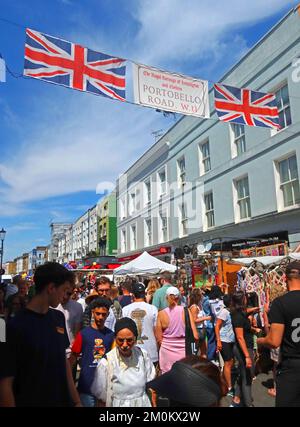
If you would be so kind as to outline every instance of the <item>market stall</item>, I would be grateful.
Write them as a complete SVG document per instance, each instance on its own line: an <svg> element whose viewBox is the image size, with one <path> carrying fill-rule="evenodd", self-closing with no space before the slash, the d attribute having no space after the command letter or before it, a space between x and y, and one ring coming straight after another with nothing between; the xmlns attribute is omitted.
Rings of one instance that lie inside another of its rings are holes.
<svg viewBox="0 0 300 427"><path fill-rule="evenodd" d="M140 256L129 262L117 268L113 271L114 276L128 275L159 274L165 271L172 272L170 273L175 273L177 269L176 266L170 264L162 261L152 256L145 251L140 255Z"/></svg>

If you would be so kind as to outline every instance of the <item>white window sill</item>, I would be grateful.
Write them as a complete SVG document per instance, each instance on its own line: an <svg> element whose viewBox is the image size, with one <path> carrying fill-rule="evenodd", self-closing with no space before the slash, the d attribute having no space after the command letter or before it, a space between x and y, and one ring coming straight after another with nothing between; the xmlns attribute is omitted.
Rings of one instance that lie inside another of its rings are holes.
<svg viewBox="0 0 300 427"><path fill-rule="evenodd" d="M235 222L236 224L246 222L252 219L251 217L247 217L247 218L240 219L236 219Z"/></svg>
<svg viewBox="0 0 300 427"><path fill-rule="evenodd" d="M271 129L271 138L279 134L285 130L291 127L293 123L291 123L291 124L281 129L276 131L276 130Z"/></svg>
<svg viewBox="0 0 300 427"><path fill-rule="evenodd" d="M207 227L206 226L206 231L208 231L212 230L216 228L216 225L213 226Z"/></svg>
<svg viewBox="0 0 300 427"><path fill-rule="evenodd" d="M299 208L300 208L300 204L296 204L291 206L285 207L278 207L278 213L285 212Z"/></svg>

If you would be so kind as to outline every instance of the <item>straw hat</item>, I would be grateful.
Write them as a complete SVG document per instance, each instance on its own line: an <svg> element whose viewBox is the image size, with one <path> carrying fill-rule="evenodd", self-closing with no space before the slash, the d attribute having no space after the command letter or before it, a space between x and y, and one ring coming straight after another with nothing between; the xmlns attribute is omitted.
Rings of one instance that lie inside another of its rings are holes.
<svg viewBox="0 0 300 427"><path fill-rule="evenodd" d="M91 304L89 303L98 297L100 297L98 293L94 290L85 298L85 302L88 304Z"/></svg>

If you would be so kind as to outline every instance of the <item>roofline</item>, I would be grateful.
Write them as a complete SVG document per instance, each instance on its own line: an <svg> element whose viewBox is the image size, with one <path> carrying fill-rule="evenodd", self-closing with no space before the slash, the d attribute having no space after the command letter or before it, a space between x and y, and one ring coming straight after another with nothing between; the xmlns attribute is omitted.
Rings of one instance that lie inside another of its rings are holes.
<svg viewBox="0 0 300 427"><path fill-rule="evenodd" d="M137 159L128 169L121 174L121 176L126 174L132 168L148 153L161 142L162 142L162 139L178 125L178 123L182 121L186 116L185 115L181 115L183 116L179 118L177 122L176 122L169 128L166 131L158 140Z"/></svg>
<svg viewBox="0 0 300 427"><path fill-rule="evenodd" d="M300 3L292 9L287 12L275 25L256 42L247 52L243 57L238 60L220 79L220 83L222 81L230 75L247 57L266 39L288 18L288 16L297 11L300 6Z"/></svg>
<svg viewBox="0 0 300 427"><path fill-rule="evenodd" d="M293 8L282 17L269 31L265 34L250 48L244 56L240 59L220 78L220 82L226 78L246 59L252 52L255 49L268 37L287 19L289 15L296 12L300 8L300 3ZM126 174L148 153L156 146L160 143L162 139L166 137L167 134L173 130L187 115L182 115L182 117L167 130L160 138L133 163L128 169L121 174L121 176ZM202 121L201 122L205 119L202 118L198 118ZM212 90L212 87L209 91L209 94Z"/></svg>

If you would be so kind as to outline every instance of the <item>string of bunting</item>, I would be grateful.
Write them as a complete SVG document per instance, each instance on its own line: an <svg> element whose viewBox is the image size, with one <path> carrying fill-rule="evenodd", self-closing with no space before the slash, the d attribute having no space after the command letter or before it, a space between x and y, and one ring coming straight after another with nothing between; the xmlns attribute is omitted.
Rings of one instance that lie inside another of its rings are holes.
<svg viewBox="0 0 300 427"><path fill-rule="evenodd" d="M126 89L129 85L126 70L130 62L132 67L131 73L134 103L140 105L171 112L205 118L209 118L210 114L208 90L208 81L194 78L161 70L98 52L71 42L26 28L24 75L71 88L92 93L125 102L130 102L130 95ZM214 84L215 108L219 120L245 125L266 127L279 129L279 118L275 94L268 94L243 88L237 88L222 84Z"/></svg>
<svg viewBox="0 0 300 427"><path fill-rule="evenodd" d="M113 57L49 35L27 28L26 35L24 76L37 78L74 89L85 91L99 95L168 112L201 117L206 119L210 118L209 110L208 81L169 72L137 63L129 60ZM214 106L219 120L250 126L260 126L276 129L280 129L278 112L275 94L264 93L244 88L239 88L217 83L214 87ZM125 78L127 65L132 64L133 92L134 99L132 103L128 91L128 74ZM12 24L22 28L26 27L0 17L3 22ZM2 66L2 81L5 81L5 62ZM13 73L6 66L6 70L14 77L21 77Z"/></svg>

